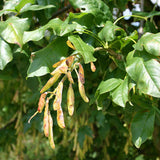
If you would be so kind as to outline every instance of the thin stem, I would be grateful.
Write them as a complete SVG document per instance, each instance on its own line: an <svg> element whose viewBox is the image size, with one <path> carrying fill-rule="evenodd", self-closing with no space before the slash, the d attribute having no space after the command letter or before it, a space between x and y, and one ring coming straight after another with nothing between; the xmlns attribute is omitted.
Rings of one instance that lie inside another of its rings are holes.
<svg viewBox="0 0 160 160"><path fill-rule="evenodd" d="M120 20L126 17L133 17L143 19L147 21L147 17L145 17L137 15L124 15L126 16L122 16L117 19L114 23L114 25Z"/></svg>
<svg viewBox="0 0 160 160"><path fill-rule="evenodd" d="M137 43L133 38L129 37L124 37L131 40L132 41L136 44Z"/></svg>

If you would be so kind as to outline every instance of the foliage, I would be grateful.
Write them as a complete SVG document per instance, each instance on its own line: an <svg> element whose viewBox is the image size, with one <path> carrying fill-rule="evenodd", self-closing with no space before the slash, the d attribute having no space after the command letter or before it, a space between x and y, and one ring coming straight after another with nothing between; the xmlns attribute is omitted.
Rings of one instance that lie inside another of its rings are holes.
<svg viewBox="0 0 160 160"><path fill-rule="evenodd" d="M135 159L146 160L160 158L160 131L159 127L160 113L159 107L160 89L160 66L159 61L160 51L160 33L159 20L156 19L160 14L154 7L149 11L139 12L133 11L133 14L129 21L123 19L122 13L126 8L123 6L133 6L133 2L129 0L109 0L91 0L93 1L81 0L58 1L52 0L4 0L0 2L0 14L1 18L0 25L0 93L1 91L0 104L1 108L0 115L0 159L56 159L60 160L77 159ZM132 21L138 21L144 22L143 35L137 32L138 28L132 25ZM116 20L113 14L115 8L119 11L116 14ZM36 115L28 124L29 118L35 113ZM45 130L47 125L49 125L50 130ZM52 130L53 128L54 140L52 138ZM145 1L146 6L150 1ZM49 141L45 138L49 136Z"/></svg>

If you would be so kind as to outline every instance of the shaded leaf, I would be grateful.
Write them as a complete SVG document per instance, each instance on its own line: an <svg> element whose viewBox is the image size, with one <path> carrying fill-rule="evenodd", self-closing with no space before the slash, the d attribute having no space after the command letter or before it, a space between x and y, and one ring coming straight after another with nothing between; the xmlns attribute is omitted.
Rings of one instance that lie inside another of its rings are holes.
<svg viewBox="0 0 160 160"><path fill-rule="evenodd" d="M39 76L41 76L51 72L53 70L52 65L58 61L59 61L60 57L65 56L66 56L67 52L68 52L68 48L66 44L66 40L67 41L65 37L61 38L58 38L50 43L48 46L38 51L33 53L34 59L32 63L30 65L27 73L28 75L28 77Z"/></svg>
<svg viewBox="0 0 160 160"><path fill-rule="evenodd" d="M77 51L81 54L83 58L85 63L93 62L97 60L96 59L93 55L94 51L94 48L92 46L88 45L77 35L72 35L67 38L73 43L73 44Z"/></svg>
<svg viewBox="0 0 160 160"><path fill-rule="evenodd" d="M85 135L87 135L91 137L93 136L93 133L90 127L88 126L84 126L80 128L78 132L78 141L80 145L81 148L83 148L83 143L85 139Z"/></svg>
<svg viewBox="0 0 160 160"><path fill-rule="evenodd" d="M143 112L139 112L135 115L131 124L132 139L136 147L139 148L143 142L144 143L149 137L151 137L153 132L154 126L155 115L155 111L152 109L149 111Z"/></svg>
<svg viewBox="0 0 160 160"><path fill-rule="evenodd" d="M160 56L160 33L155 34L149 33L145 33L141 38L134 46L135 49L141 51L143 50L144 47L146 51L151 54L156 56Z"/></svg>
<svg viewBox="0 0 160 160"><path fill-rule="evenodd" d="M0 38L0 70L3 70L8 63L13 59L12 52L10 47L4 40Z"/></svg>
<svg viewBox="0 0 160 160"><path fill-rule="evenodd" d="M145 52L133 51L129 53L127 57L127 65L126 70L129 76L136 82L137 86L137 87L142 93L150 95L156 97L160 97L160 82L160 65L158 61L154 59L152 59L152 57Z"/></svg>

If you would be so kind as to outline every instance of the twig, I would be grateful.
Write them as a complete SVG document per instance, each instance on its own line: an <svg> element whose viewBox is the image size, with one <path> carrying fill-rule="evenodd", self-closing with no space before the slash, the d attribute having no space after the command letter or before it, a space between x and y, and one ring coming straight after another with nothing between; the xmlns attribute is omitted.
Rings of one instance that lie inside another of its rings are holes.
<svg viewBox="0 0 160 160"><path fill-rule="evenodd" d="M54 13L50 19L56 18L57 16L63 13L71 8L71 5L70 4L65 7L61 9Z"/></svg>

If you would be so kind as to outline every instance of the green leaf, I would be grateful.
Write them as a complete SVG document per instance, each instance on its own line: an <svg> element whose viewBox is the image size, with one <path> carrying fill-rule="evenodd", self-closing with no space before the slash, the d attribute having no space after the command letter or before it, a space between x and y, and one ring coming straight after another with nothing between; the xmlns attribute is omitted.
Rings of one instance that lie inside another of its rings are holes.
<svg viewBox="0 0 160 160"><path fill-rule="evenodd" d="M156 56L160 56L160 33L155 34L149 33L145 33L141 38L134 46L135 50L137 50L142 51L143 49L144 47L146 51L151 54Z"/></svg>
<svg viewBox="0 0 160 160"><path fill-rule="evenodd" d="M36 11L50 8L54 8L56 6L52 5L43 6L37 5L26 5L25 7L21 9L20 13L22 13L28 11Z"/></svg>
<svg viewBox="0 0 160 160"><path fill-rule="evenodd" d="M160 97L160 82L160 65L158 61L152 58L152 56L143 51L144 52L137 51L133 51L129 53L127 57L127 65L126 70L129 76L136 82L137 86L137 87L142 93L150 95L156 97Z"/></svg>
<svg viewBox="0 0 160 160"><path fill-rule="evenodd" d="M20 11L26 4L31 3L29 4L34 4L35 2L35 0L21 0L19 4L16 6L15 5L15 10L19 12L20 12Z"/></svg>
<svg viewBox="0 0 160 160"><path fill-rule="evenodd" d="M85 64L87 64L87 63L96 61L96 59L93 55L94 51L94 48L91 46L87 44L77 35L72 35L67 38L73 43L73 44L76 49L82 56L84 60Z"/></svg>
<svg viewBox="0 0 160 160"><path fill-rule="evenodd" d="M9 43L18 44L21 48L23 44L23 41L22 40L24 31L28 29L29 27L29 23L27 18L21 19L17 17L13 17L9 18L6 22L4 22L6 26L7 27L2 29L4 30L0 30L0 34L3 38L5 40Z"/></svg>
<svg viewBox="0 0 160 160"><path fill-rule="evenodd" d="M119 86L122 82L123 80L122 79L112 78L105 81L102 81L98 87L97 92L98 90L99 94L103 94L112 90Z"/></svg>
<svg viewBox="0 0 160 160"><path fill-rule="evenodd" d="M50 43L48 46L36 52L32 53L32 54L34 57L33 61L30 65L27 73L28 75L28 77L41 76L45 75L45 74L49 73L53 70L52 65L58 61L59 61L62 56L66 56L66 55L68 51L68 46L66 44L67 39L64 37L62 38L58 38Z"/></svg>
<svg viewBox="0 0 160 160"><path fill-rule="evenodd" d="M76 29L80 29L84 28L76 23L72 24L67 24L69 23L64 22L58 18L56 18L50 21L45 25L41 27L40 28L33 31L28 31L24 32L23 39L23 43L27 43L29 41L38 41L42 39L45 35L45 30L49 29L47 28L51 28L53 29L53 33L58 36L63 36L75 30Z"/></svg>
<svg viewBox="0 0 160 160"><path fill-rule="evenodd" d="M0 70L3 70L8 63L13 59L12 52L10 47L1 37L0 39Z"/></svg>
<svg viewBox="0 0 160 160"><path fill-rule="evenodd" d="M128 85L129 81L128 83L128 77L127 77L123 80L125 81L122 81L120 85L112 91L111 92L112 99L114 103L117 103L115 104L122 106L120 107L125 107L126 103L128 100L128 96L129 90Z"/></svg>
<svg viewBox="0 0 160 160"><path fill-rule="evenodd" d="M145 142L150 136L151 138L154 128L155 112L152 108L150 111L143 112L139 112L135 115L131 124L131 126L132 138L133 142L137 148L140 148L141 144Z"/></svg>
<svg viewBox="0 0 160 160"><path fill-rule="evenodd" d="M74 8L78 8L82 11L80 12L89 13L90 13L94 15L95 19L98 24L103 24L108 20L112 20L112 14L109 8L103 1L99 0L94 0L90 1L86 0L69 0L71 4Z"/></svg>
<svg viewBox="0 0 160 160"><path fill-rule="evenodd" d="M109 41L113 41L115 39L115 35L116 29L120 28L119 27L115 25L110 21L107 21L105 24L104 28L98 33L98 35L102 40Z"/></svg>

